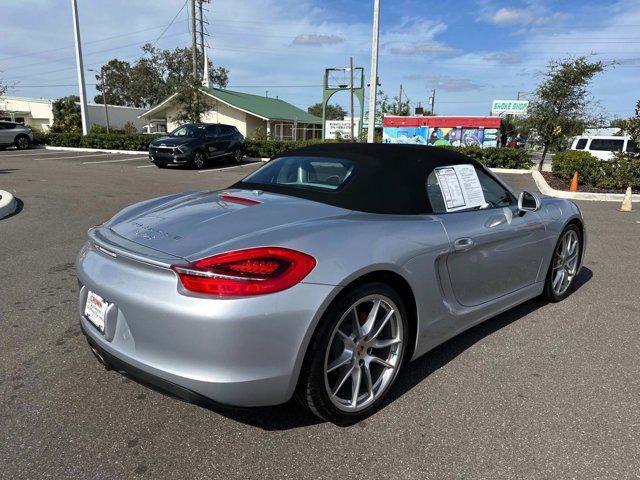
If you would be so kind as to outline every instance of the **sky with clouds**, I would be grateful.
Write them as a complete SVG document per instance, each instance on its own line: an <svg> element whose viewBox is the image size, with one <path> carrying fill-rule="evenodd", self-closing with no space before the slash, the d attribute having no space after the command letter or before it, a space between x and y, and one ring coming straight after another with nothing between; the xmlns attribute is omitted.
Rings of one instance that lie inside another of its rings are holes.
<svg viewBox="0 0 640 480"><path fill-rule="evenodd" d="M612 65L594 80L591 91L598 104L598 112L611 117L630 117L640 94L640 2L636 0L602 1L581 0L534 1L462 0L447 3L428 0L381 0L379 76L383 91L390 97L397 95L400 83L412 105L426 104L432 88L436 90L436 113L440 115L483 115L489 112L492 99L510 99L520 92L524 98L534 90L549 60L587 54ZM208 12L209 54L215 64L227 67L230 72L229 88L280 97L303 108L320 101L323 69L330 66L346 66L352 55L357 66L363 66L368 82L371 46L373 0L213 0ZM0 77L13 86L9 95L54 98L77 92L70 2L66 0L23 0L3 4L0 22ZM78 0L85 69L97 68L110 59L136 60L143 43L156 41L160 48L190 45L188 8L184 8L161 38L157 39L186 1L182 0ZM334 102L348 106L348 93L336 94ZM93 85L88 85L89 100L96 94ZM95 83L91 73L87 73L87 84Z"/></svg>

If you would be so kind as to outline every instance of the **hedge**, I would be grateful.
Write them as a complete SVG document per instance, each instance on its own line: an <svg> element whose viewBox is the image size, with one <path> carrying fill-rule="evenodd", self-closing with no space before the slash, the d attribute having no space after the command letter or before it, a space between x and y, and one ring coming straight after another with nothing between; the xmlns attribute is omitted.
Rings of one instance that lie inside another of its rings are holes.
<svg viewBox="0 0 640 480"><path fill-rule="evenodd" d="M138 134L134 135L118 134L90 134L84 137L80 134L72 133L51 133L47 135L46 144L53 146L90 148L119 150L147 151L150 142L159 137L156 135L144 135Z"/></svg>
<svg viewBox="0 0 640 480"><path fill-rule="evenodd" d="M552 162L552 173L559 178L570 182L575 172L578 172L578 180L580 184L602 189L626 189L629 185L635 190L640 190L640 156L636 154L624 153L618 153L612 160L603 161L584 151L567 150L554 155Z"/></svg>
<svg viewBox="0 0 640 480"><path fill-rule="evenodd" d="M38 133L38 142L54 146L77 147L122 150L135 150L144 151L148 149L149 143L159 137L155 135L91 134L84 137L80 134L72 133L52 133L48 134ZM441 147L452 149L468 155L491 168L529 169L532 165L525 150L489 147L483 148L475 147ZM260 140L246 139L244 146L244 154L250 157L271 158L287 151L323 142L319 141Z"/></svg>

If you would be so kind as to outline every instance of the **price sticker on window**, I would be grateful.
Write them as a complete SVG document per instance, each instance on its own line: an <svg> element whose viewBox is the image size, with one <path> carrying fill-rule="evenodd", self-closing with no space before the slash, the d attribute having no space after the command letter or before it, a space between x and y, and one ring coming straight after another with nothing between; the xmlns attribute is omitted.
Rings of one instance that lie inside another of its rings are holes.
<svg viewBox="0 0 640 480"><path fill-rule="evenodd" d="M486 203L483 191L474 166L467 164L435 168L436 177L442 193L447 212L452 212L474 208L482 206Z"/></svg>

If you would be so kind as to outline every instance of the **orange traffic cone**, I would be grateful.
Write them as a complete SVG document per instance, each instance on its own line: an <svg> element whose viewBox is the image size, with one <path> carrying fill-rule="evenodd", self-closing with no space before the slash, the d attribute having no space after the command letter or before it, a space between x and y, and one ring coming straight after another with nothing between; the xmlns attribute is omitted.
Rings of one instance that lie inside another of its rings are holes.
<svg viewBox="0 0 640 480"><path fill-rule="evenodd" d="M570 185L569 191L572 192L577 192L578 190L578 173L579 172L575 171Z"/></svg>

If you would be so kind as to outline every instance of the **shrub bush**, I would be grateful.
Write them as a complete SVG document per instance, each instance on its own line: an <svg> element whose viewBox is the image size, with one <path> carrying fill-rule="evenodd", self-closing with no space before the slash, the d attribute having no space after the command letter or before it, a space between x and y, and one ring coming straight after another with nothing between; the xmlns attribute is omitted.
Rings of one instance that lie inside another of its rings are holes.
<svg viewBox="0 0 640 480"><path fill-rule="evenodd" d="M33 144L38 145L44 145L49 143L49 134L48 132L44 132L40 130L33 130Z"/></svg>
<svg viewBox="0 0 640 480"><path fill-rule="evenodd" d="M56 146L73 147L91 148L121 150L144 151L148 150L149 143L160 136L152 135L140 135L112 134L90 134L84 137L80 134L68 133L60 133L58 134L49 134L48 139L48 145Z"/></svg>
<svg viewBox="0 0 640 480"><path fill-rule="evenodd" d="M603 189L624 189L630 186L635 190L640 190L640 155L627 153L619 153L611 160L607 161L599 160L588 152L568 150L555 154L552 161L552 173L557 177L566 181L570 181L577 170L580 184Z"/></svg>
<svg viewBox="0 0 640 480"><path fill-rule="evenodd" d="M52 133L50 134L42 134L41 140L49 145L58 146L124 150L133 150L146 151L150 142L160 135L135 135L92 133L84 137L77 133ZM473 146L471 147L442 147L458 151L471 157L492 168L527 169L531 167L532 163L524 150L488 147L483 149L479 147ZM328 140L324 142L319 140L301 141L279 140L262 140L248 138L244 143L244 154L250 157L265 158L272 158L287 151L319 143L338 142L334 140Z"/></svg>

